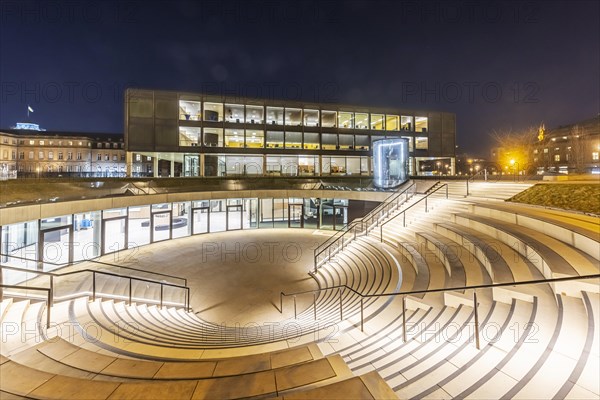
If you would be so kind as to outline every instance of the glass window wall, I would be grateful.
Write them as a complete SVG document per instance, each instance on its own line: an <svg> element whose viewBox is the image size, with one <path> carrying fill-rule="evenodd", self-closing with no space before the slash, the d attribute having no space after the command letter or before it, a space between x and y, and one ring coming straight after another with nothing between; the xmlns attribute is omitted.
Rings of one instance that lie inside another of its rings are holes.
<svg viewBox="0 0 600 400"><path fill-rule="evenodd" d="M321 125L324 127L336 127L337 125L337 112L333 111L322 110L321 121Z"/></svg>
<svg viewBox="0 0 600 400"><path fill-rule="evenodd" d="M396 131L400 130L399 117L400 116L394 115L386 115L386 130L389 131Z"/></svg>
<svg viewBox="0 0 600 400"><path fill-rule="evenodd" d="M286 108L285 111L285 125L292 126L301 126L302 124L302 109L290 108Z"/></svg>
<svg viewBox="0 0 600 400"><path fill-rule="evenodd" d="M179 146L198 146L200 142L201 131L199 127L179 127Z"/></svg>
<svg viewBox="0 0 600 400"><path fill-rule="evenodd" d="M288 149L300 149L302 146L302 133L300 132L286 132L285 135L285 148Z"/></svg>
<svg viewBox="0 0 600 400"><path fill-rule="evenodd" d="M209 147L223 147L223 129L219 128L203 128L203 136L204 146Z"/></svg>
<svg viewBox="0 0 600 400"><path fill-rule="evenodd" d="M197 101L179 100L179 120L188 120L197 121L201 120L201 102Z"/></svg>
<svg viewBox="0 0 600 400"><path fill-rule="evenodd" d="M244 147L244 129L225 129L225 147L229 147L242 148Z"/></svg>
<svg viewBox="0 0 600 400"><path fill-rule="evenodd" d="M353 150L354 148L354 135L344 134L340 134L338 138L339 142L339 149L344 150Z"/></svg>
<svg viewBox="0 0 600 400"><path fill-rule="evenodd" d="M368 135L355 135L355 146L356 150L359 150L364 151L369 150L370 146L370 139Z"/></svg>
<svg viewBox="0 0 600 400"><path fill-rule="evenodd" d="M249 148L264 148L264 131L260 130L246 130L246 147Z"/></svg>
<svg viewBox="0 0 600 400"><path fill-rule="evenodd" d="M372 130L384 130L385 126L385 118L383 114L371 114L371 118L370 125Z"/></svg>
<svg viewBox="0 0 600 400"><path fill-rule="evenodd" d="M349 112L339 112L338 115L338 127L343 128L353 128L354 126L354 117L353 113Z"/></svg>
<svg viewBox="0 0 600 400"><path fill-rule="evenodd" d="M320 137L319 133L304 132L304 141L303 148L307 150L316 150L320 149Z"/></svg>
<svg viewBox="0 0 600 400"><path fill-rule="evenodd" d="M204 102L204 120L211 122L222 122L224 117L223 112L223 103L216 103Z"/></svg>
<svg viewBox="0 0 600 400"><path fill-rule="evenodd" d="M284 123L284 109L281 107L267 107L267 124L270 125L283 125Z"/></svg>
<svg viewBox="0 0 600 400"><path fill-rule="evenodd" d="M411 116L401 116L401 128L402 130L411 131L413 130L414 124L413 117Z"/></svg>
<svg viewBox="0 0 600 400"><path fill-rule="evenodd" d="M337 135L335 134L323 133L322 136L322 149L325 150L334 150L338 149L337 139Z"/></svg>
<svg viewBox="0 0 600 400"><path fill-rule="evenodd" d="M139 246L151 243L150 242L150 213L151 207L149 206L143 206L129 207L129 221L128 232L129 230L128 241L131 246Z"/></svg>
<svg viewBox="0 0 600 400"><path fill-rule="evenodd" d="M428 138L426 137L415 137L415 148L418 150L427 150L428 148Z"/></svg>
<svg viewBox="0 0 600 400"><path fill-rule="evenodd" d="M257 124L262 124L264 120L264 107L260 106L247 105L246 108L246 123Z"/></svg>
<svg viewBox="0 0 600 400"><path fill-rule="evenodd" d="M312 127L316 127L319 126L319 111L317 110L304 109L303 114L304 126Z"/></svg>
<svg viewBox="0 0 600 400"><path fill-rule="evenodd" d="M234 104L225 104L225 111L226 109L225 120L227 122L232 122L237 123L244 122L245 118L244 105Z"/></svg>
<svg viewBox="0 0 600 400"><path fill-rule="evenodd" d="M355 116L355 121L356 121L355 125L356 129L369 129L369 114L367 113L356 113Z"/></svg>
<svg viewBox="0 0 600 400"><path fill-rule="evenodd" d="M190 216L191 202L181 202L179 203L173 203L172 210L173 210L172 217L172 237L175 238L183 237L191 235L191 229Z"/></svg>
<svg viewBox="0 0 600 400"><path fill-rule="evenodd" d="M428 130L428 119L429 118L425 117L416 116L415 119L415 131L418 132L427 132Z"/></svg>
<svg viewBox="0 0 600 400"><path fill-rule="evenodd" d="M101 253L101 212L97 211L74 215L73 230L74 228L73 241L73 261L89 260L98 257Z"/></svg>
<svg viewBox="0 0 600 400"><path fill-rule="evenodd" d="M284 134L283 132L275 131L268 131L267 134L267 148L277 148L281 149L283 148L284 140Z"/></svg>

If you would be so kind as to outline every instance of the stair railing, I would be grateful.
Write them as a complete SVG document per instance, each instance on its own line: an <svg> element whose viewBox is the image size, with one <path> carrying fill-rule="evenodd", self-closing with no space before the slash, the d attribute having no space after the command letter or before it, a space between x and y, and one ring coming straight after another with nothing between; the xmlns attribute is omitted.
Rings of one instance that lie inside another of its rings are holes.
<svg viewBox="0 0 600 400"><path fill-rule="evenodd" d="M386 293L363 294L345 284L325 287L317 289L290 293L280 292L280 303L279 310L282 315L283 311L283 298L292 296L294 300L294 319L297 319L297 311L296 296L313 293L313 311L314 319L317 320L317 296L322 292L330 290L338 289L339 293L339 300L340 320L343 320L343 291L347 290L360 298L360 329L364 332L364 301L370 299L377 298L402 296L402 315L403 339L406 343L406 321L405 317L406 309L406 296L421 294L455 292L469 290L473 290L473 302L475 330L474 334L477 349L480 349L477 294L476 290L481 289L490 289L501 287L512 287L528 285L545 284L583 280L596 279L600 279L600 274L590 274L592 275L572 276L522 281L485 284L455 287Z"/></svg>
<svg viewBox="0 0 600 400"><path fill-rule="evenodd" d="M375 224L379 223L380 220L386 218L394 211L411 198L416 192L416 183L412 181L409 186L403 190L395 193L388 197L388 199L376 207L362 218L357 218L343 228L314 250L314 271L315 273L322 262L332 257L338 250L343 250L344 246L361 234L368 233L368 230ZM326 253L321 263L319 257Z"/></svg>
<svg viewBox="0 0 600 400"><path fill-rule="evenodd" d="M167 287L179 289L185 291L184 301L183 305L186 311L190 311L190 287L161 281L118 274L100 270L86 269L62 273L56 273L44 271L37 271L24 268L0 265L0 270L10 270L22 272L35 275L49 276L49 290L50 295L48 299L49 306L52 307L55 299L55 278L59 278L67 276L82 274L91 274L92 278L92 301L95 301L98 296L97 283L97 275L108 276L128 280L128 304L132 305L133 287L133 282L139 282L159 285L160 289L160 293L158 303L161 309L164 304L164 288ZM141 302L148 304L154 304L153 302L141 300ZM20 286L27 289L27 286ZM82 295L86 292L81 293L76 293Z"/></svg>
<svg viewBox="0 0 600 400"><path fill-rule="evenodd" d="M380 226L380 241L382 242L384 241L383 236L383 229L385 225L394 220L401 215L403 216L403 227L406 227L406 212L416 206L422 202L424 202L425 212L429 212L428 202L428 198L443 188L445 188L445 196L448 200L448 185L449 184L445 183L430 191L426 195L403 210L399 213L390 218L384 222Z"/></svg>
<svg viewBox="0 0 600 400"><path fill-rule="evenodd" d="M4 298L4 289L20 289L24 290L45 291L46 293L46 327L50 329L51 314L52 290L48 288L36 287L31 287L19 285L9 285L0 283L0 288L3 290L0 290L0 303Z"/></svg>

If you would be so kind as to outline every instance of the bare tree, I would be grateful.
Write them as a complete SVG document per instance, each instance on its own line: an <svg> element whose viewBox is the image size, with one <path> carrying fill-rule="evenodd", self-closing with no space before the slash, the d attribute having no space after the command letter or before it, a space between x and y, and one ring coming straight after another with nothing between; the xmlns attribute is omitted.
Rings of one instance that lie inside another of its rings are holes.
<svg viewBox="0 0 600 400"><path fill-rule="evenodd" d="M536 148L539 141L538 136L539 129L536 127L531 127L518 131L493 131L490 135L496 143L498 148L498 161L501 168L505 168L510 165L515 167L520 171L530 172L534 168L533 157L533 153Z"/></svg>
<svg viewBox="0 0 600 400"><path fill-rule="evenodd" d="M576 173L583 173L585 169L585 130L578 125L574 125L571 130L568 138L569 142L568 153L569 159L569 163L573 166Z"/></svg>

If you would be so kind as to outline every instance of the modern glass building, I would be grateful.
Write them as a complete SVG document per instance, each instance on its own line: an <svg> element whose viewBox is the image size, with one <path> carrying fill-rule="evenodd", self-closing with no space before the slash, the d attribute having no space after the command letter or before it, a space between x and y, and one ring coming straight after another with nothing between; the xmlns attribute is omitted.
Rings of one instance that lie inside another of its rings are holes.
<svg viewBox="0 0 600 400"><path fill-rule="evenodd" d="M411 175L420 175L422 161L438 160L450 166L450 174L454 171L456 139L456 117L453 113L364 107L244 98L180 92L127 89L125 96L125 141L128 167L139 157L151 157L154 163L152 170L155 176L296 176L373 175L372 143L379 139L403 137L409 142L409 171Z"/></svg>

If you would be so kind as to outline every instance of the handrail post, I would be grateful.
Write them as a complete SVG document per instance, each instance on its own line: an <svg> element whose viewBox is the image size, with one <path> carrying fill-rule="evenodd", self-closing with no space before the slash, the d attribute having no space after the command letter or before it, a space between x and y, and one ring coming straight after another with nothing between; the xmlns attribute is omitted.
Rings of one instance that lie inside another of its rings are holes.
<svg viewBox="0 0 600 400"><path fill-rule="evenodd" d="M360 305L361 321L360 325L361 327L361 332L365 331L364 330L364 306L363 297L361 297Z"/></svg>
<svg viewBox="0 0 600 400"><path fill-rule="evenodd" d="M280 292L280 313L284 312L283 311L283 292Z"/></svg>
<svg viewBox="0 0 600 400"><path fill-rule="evenodd" d="M476 290L474 290L473 293L473 306L474 310L475 338L476 346L477 350L480 350L479 328L478 314L477 305L477 299Z"/></svg>
<svg viewBox="0 0 600 400"><path fill-rule="evenodd" d="M406 208L403 212L403 227L406 227Z"/></svg>
<svg viewBox="0 0 600 400"><path fill-rule="evenodd" d="M49 307L52 307L54 302L54 276L52 275L50 275L50 283L49 302Z"/></svg>
<svg viewBox="0 0 600 400"><path fill-rule="evenodd" d="M92 301L95 302L96 300L96 273L94 270L92 274L93 275L92 290Z"/></svg>
<svg viewBox="0 0 600 400"><path fill-rule="evenodd" d="M405 342L407 341L406 330L406 296L403 296L402 301L402 315L403 335L403 341Z"/></svg>
<svg viewBox="0 0 600 400"><path fill-rule="evenodd" d="M294 318L297 319L297 310L296 299L296 295L293 296L294 304Z"/></svg>
<svg viewBox="0 0 600 400"><path fill-rule="evenodd" d="M469 178L467 178L466 183L466 197L470 196L469 195Z"/></svg>
<svg viewBox="0 0 600 400"><path fill-rule="evenodd" d="M160 285L160 308L162 311L163 307L163 289L164 287L162 283Z"/></svg>
<svg viewBox="0 0 600 400"><path fill-rule="evenodd" d="M448 184L446 184L446 199L448 199Z"/></svg>
<svg viewBox="0 0 600 400"><path fill-rule="evenodd" d="M343 321L343 315L342 298L342 290L340 287L339 292L339 296L340 314L340 320Z"/></svg>
<svg viewBox="0 0 600 400"><path fill-rule="evenodd" d="M188 312L191 312L190 297L190 289L191 288L187 287L187 308Z"/></svg>
<svg viewBox="0 0 600 400"><path fill-rule="evenodd" d="M129 294L128 305L131 305L132 303L132 278L129 278Z"/></svg>
<svg viewBox="0 0 600 400"><path fill-rule="evenodd" d="M428 196L426 196L425 199L425 211L427 214L428 210Z"/></svg>
<svg viewBox="0 0 600 400"><path fill-rule="evenodd" d="M317 296L316 292L313 293L313 297L314 303L313 301L314 317L315 322L317 319L317 306L316 304L317 300Z"/></svg>
<svg viewBox="0 0 600 400"><path fill-rule="evenodd" d="M51 305L50 305L53 295L52 290L51 288L48 292L47 305L47 313L46 328L48 329L50 328L51 314Z"/></svg>

